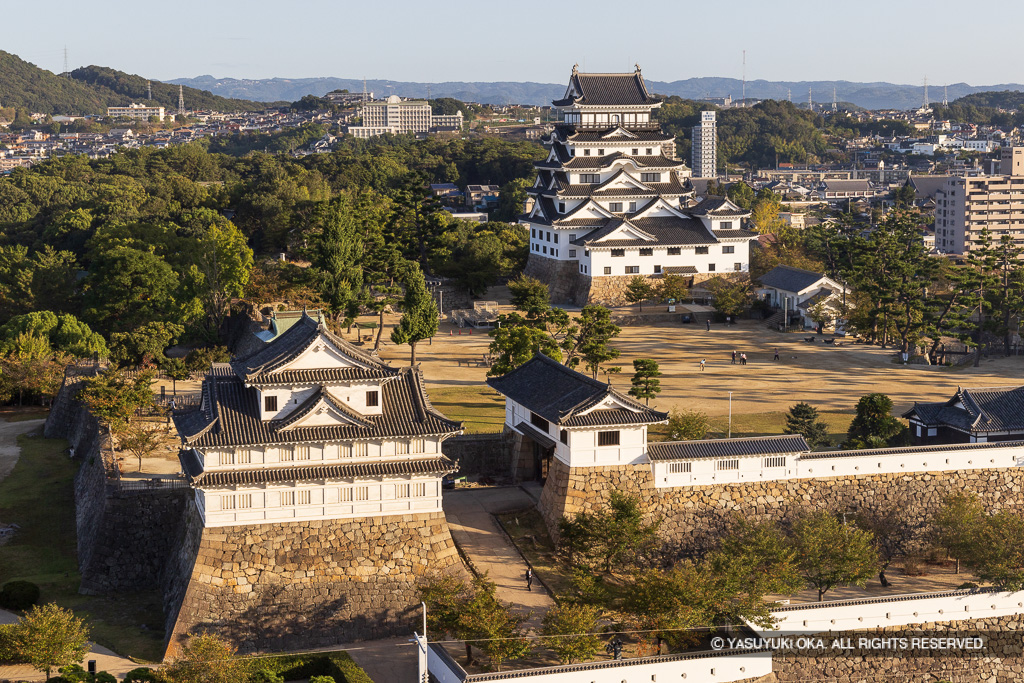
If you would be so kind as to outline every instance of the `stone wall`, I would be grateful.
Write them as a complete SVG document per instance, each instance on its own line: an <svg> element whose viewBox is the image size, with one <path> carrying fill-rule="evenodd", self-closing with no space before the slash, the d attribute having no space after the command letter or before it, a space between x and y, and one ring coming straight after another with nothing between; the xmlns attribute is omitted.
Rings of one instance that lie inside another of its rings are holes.
<svg viewBox="0 0 1024 683"><path fill-rule="evenodd" d="M442 512L350 520L330 520L202 529L197 542L195 531L184 533L169 565L167 581L168 653L174 653L189 632L208 631L221 634L245 652L321 648L352 641L409 633L418 605L417 583L423 575L457 566L460 561ZM195 557L186 588L179 583L191 557ZM171 603L180 594L180 605Z"/></svg>
<svg viewBox="0 0 1024 683"><path fill-rule="evenodd" d="M611 491L618 490L638 495L648 516L662 520L661 530L666 539L684 546L699 546L716 537L736 512L751 520L782 520L808 509L827 509L850 512L884 506L897 506L911 514L911 521L922 525L940 508L945 497L953 492L970 491L978 494L986 508L991 510L1008 509L1024 511L1024 468L1001 468L906 474L889 474L655 489L650 465L583 468L570 468L554 459L540 501L540 510L553 534L557 533L558 519L584 511L593 512L606 506Z"/></svg>
<svg viewBox="0 0 1024 683"><path fill-rule="evenodd" d="M590 303L588 299L590 294L591 278L578 272L579 267L577 262L560 261L541 257L530 254L523 274L536 278L549 285L550 297L552 302L558 304L572 303L578 305L583 305Z"/></svg>
<svg viewBox="0 0 1024 683"><path fill-rule="evenodd" d="M1012 682L1024 680L1024 656L1022 652L1021 632L1024 628L1024 615L997 618L925 623L915 626L831 633L819 636L829 644L836 638L851 638L854 645L859 637L883 638L890 637L984 637L986 645L984 651L973 653L961 650L934 653L930 655L903 656L914 652L853 650L839 656L830 648L819 654L779 650L773 654L773 675L778 683L793 683L811 680L842 681L871 681L882 680L928 682L943 680L967 683Z"/></svg>
<svg viewBox="0 0 1024 683"><path fill-rule="evenodd" d="M442 444L442 452L458 464L459 469L456 475L470 477L481 476L499 479L511 479L512 442L508 435L500 433L464 434L446 439Z"/></svg>

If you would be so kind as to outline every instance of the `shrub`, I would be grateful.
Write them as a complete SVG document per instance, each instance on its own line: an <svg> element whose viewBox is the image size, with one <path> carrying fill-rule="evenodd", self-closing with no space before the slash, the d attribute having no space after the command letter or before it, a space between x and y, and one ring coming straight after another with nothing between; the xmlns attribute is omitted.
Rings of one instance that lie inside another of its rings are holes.
<svg viewBox="0 0 1024 683"><path fill-rule="evenodd" d="M334 678L330 676L314 676L309 679L309 683L336 683Z"/></svg>
<svg viewBox="0 0 1024 683"><path fill-rule="evenodd" d="M284 678L280 675L271 671L265 670L259 670L254 673L250 679L250 683L284 683ZM313 679L318 678L314 676L310 680L312 683Z"/></svg>
<svg viewBox="0 0 1024 683"><path fill-rule="evenodd" d="M13 636L14 624L8 624L4 625L0 625L0 664L11 664L22 663L23 661L19 656L12 640Z"/></svg>
<svg viewBox="0 0 1024 683"><path fill-rule="evenodd" d="M159 683L164 680L157 671L147 667L139 667L128 672L125 676L124 683Z"/></svg>
<svg viewBox="0 0 1024 683"><path fill-rule="evenodd" d="M0 607L10 610L21 611L27 609L38 602L40 595L40 589L36 584L26 581L12 581L5 584L0 591Z"/></svg>

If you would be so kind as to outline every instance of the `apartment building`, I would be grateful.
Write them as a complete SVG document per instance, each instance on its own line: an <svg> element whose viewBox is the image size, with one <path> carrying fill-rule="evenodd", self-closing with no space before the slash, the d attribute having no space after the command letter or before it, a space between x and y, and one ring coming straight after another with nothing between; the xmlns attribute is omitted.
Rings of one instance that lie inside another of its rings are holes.
<svg viewBox="0 0 1024 683"><path fill-rule="evenodd" d="M133 103L125 107L107 107L107 116L113 118L128 118L148 121L151 116L156 116L160 122L163 122L165 117L165 111L164 107L153 107L137 103Z"/></svg>
<svg viewBox="0 0 1024 683"><path fill-rule="evenodd" d="M964 254L981 246L982 231L987 227L993 242L997 242L1005 235L1010 235L1018 246L1024 246L1024 147L1008 147L1001 150L1000 169L1003 174L972 177L949 177L936 194L935 246L940 252Z"/></svg>
<svg viewBox="0 0 1024 683"><path fill-rule="evenodd" d="M436 130L457 131L462 129L463 115L461 111L453 115L433 115L430 104L425 100L404 100L395 94L384 100L363 103L361 110L362 122L361 126L350 126L347 131L356 137L366 138L378 136L387 133L395 134L412 133L426 133Z"/></svg>
<svg viewBox="0 0 1024 683"><path fill-rule="evenodd" d="M701 123L692 129L692 171L693 177L702 178L717 178L717 148L716 115L715 111L701 111Z"/></svg>

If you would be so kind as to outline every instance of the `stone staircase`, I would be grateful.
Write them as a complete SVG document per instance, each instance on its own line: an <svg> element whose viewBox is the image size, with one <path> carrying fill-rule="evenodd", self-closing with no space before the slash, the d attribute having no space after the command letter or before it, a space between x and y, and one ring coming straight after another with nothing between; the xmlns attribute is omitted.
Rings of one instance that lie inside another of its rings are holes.
<svg viewBox="0 0 1024 683"><path fill-rule="evenodd" d="M768 328L775 330L779 330L779 325L783 323L785 317L783 311L777 311L762 322Z"/></svg>

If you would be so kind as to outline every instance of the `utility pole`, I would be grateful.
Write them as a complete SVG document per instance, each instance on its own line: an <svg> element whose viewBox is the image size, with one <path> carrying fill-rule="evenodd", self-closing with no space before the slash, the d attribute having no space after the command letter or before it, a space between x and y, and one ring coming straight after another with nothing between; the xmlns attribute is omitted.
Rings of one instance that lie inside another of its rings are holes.
<svg viewBox="0 0 1024 683"><path fill-rule="evenodd" d="M726 438L731 438L732 411L732 399L733 391L728 391L729 399L729 416L728 437Z"/></svg>

